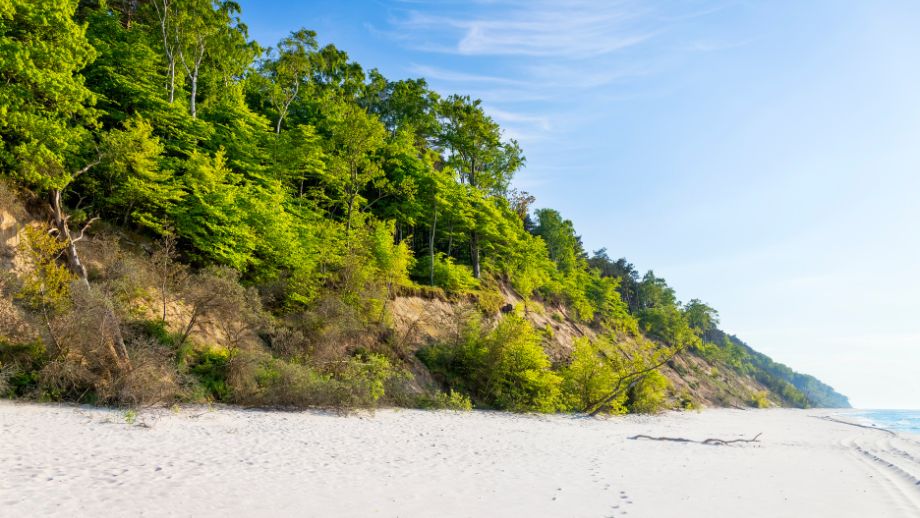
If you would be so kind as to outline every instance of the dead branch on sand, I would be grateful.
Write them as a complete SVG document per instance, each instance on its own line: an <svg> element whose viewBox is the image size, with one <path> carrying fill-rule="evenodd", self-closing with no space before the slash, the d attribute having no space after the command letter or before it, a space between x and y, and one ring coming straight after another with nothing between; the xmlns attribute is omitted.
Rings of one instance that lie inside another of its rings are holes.
<svg viewBox="0 0 920 518"><path fill-rule="evenodd" d="M887 433L893 436L898 436L894 431L884 428L871 425L865 425L841 420L833 418L829 416L817 416L813 415L812 417L833 422L857 427L880 431Z"/></svg>
<svg viewBox="0 0 920 518"><path fill-rule="evenodd" d="M748 443L759 442L759 438L763 433L759 433L751 439L735 439L727 440L716 438L708 438L702 441L698 441L691 439L680 437L657 437L641 434L629 437L627 438L631 440L645 439L647 440L702 444L720 446L738 443Z"/></svg>

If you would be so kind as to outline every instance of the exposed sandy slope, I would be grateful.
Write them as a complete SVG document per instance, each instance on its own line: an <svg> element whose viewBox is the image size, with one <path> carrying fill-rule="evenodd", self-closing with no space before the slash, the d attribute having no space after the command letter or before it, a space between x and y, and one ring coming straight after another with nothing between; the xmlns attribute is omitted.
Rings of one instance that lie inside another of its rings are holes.
<svg viewBox="0 0 920 518"><path fill-rule="evenodd" d="M535 417L483 412L463 413L385 410L371 415L343 417L314 412L294 413L195 408L174 414L167 410L141 413L134 426L127 425L119 411L0 402L0 516L522 516L604 517L625 515L643 517L920 517L920 437L898 436L814 418L826 412L785 410L723 410L598 420L563 416ZM761 443L719 446L626 439L633 434L680 436L694 439L750 437L762 432Z"/></svg>

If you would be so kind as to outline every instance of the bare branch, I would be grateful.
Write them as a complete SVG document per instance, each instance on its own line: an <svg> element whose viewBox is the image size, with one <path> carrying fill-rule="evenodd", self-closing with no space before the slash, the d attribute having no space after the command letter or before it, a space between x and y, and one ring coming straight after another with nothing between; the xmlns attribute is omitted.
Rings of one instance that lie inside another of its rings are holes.
<svg viewBox="0 0 920 518"><path fill-rule="evenodd" d="M683 351L683 347L677 347L668 355L662 360L653 365L641 370L629 374L619 379L612 392L600 401L586 407L584 411L589 413L589 416L595 416L601 412L613 401L624 392L632 388L648 375L670 361ZM623 383L627 381L629 382L624 388Z"/></svg>
<svg viewBox="0 0 920 518"><path fill-rule="evenodd" d="M85 173L100 163L101 163L101 158L98 158L93 161L89 163L85 166L72 174L72 179L75 179Z"/></svg>
<svg viewBox="0 0 920 518"><path fill-rule="evenodd" d="M86 230L96 221L101 219L97 216L90 219L81 229L79 235L75 238L70 241L74 242L78 242L84 239L84 235Z"/></svg>

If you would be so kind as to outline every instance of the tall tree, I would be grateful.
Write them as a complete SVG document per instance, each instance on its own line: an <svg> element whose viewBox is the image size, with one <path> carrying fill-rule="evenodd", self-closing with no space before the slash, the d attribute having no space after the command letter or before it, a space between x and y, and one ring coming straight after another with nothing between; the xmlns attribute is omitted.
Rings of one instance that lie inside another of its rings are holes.
<svg viewBox="0 0 920 518"><path fill-rule="evenodd" d="M575 232L573 223L569 220L563 219L559 212L553 209L538 209L536 213L538 221L533 233L543 238L546 243L550 258L556 263L560 271L564 273L571 273L580 268L584 268L584 263L586 258L580 237Z"/></svg>
<svg viewBox="0 0 920 518"><path fill-rule="evenodd" d="M313 67L313 54L318 48L315 32L304 29L300 29L279 42L275 58L267 62L265 68L271 81L268 96L272 106L277 113L275 128L276 133L280 133L283 120L287 115L291 105L297 98L303 86L310 78L311 71Z"/></svg>
<svg viewBox="0 0 920 518"><path fill-rule="evenodd" d="M702 336L716 328L719 322L718 312L715 309L698 299L692 299L684 305L683 311L688 323L696 332Z"/></svg>
<svg viewBox="0 0 920 518"><path fill-rule="evenodd" d="M167 65L167 87L168 103L173 103L175 98L176 76L176 67L179 54L179 41L177 37L179 18L179 0L152 0L159 24L159 30Z"/></svg>
<svg viewBox="0 0 920 518"><path fill-rule="evenodd" d="M491 194L504 194L514 174L524 164L524 158L521 150L516 141L503 142L499 125L484 113L479 100L472 100L467 96L452 95L440 103L439 110L442 120L442 126L438 141L449 153L448 159L458 172L460 181L475 189ZM474 227L470 232L470 254L474 277L479 278L481 274L480 249L481 251L480 232Z"/></svg>
<svg viewBox="0 0 920 518"><path fill-rule="evenodd" d="M353 103L339 103L330 107L329 120L331 135L329 141L330 147L329 154L333 159L330 164L330 168L343 193L346 216L346 240L350 234L353 224L354 214L362 200L361 195L363 189L371 182L382 178L382 171L376 154L384 144L385 130L382 124L359 106Z"/></svg>
<svg viewBox="0 0 920 518"><path fill-rule="evenodd" d="M238 4L228 0L217 2L210 0L183 0L177 7L173 33L176 44L176 51L179 61L183 66L190 82L189 109L193 118L197 117L197 102L199 81L204 61L209 52L217 52L225 46L235 43L230 37L234 36L239 23L234 23L234 17L241 11Z"/></svg>

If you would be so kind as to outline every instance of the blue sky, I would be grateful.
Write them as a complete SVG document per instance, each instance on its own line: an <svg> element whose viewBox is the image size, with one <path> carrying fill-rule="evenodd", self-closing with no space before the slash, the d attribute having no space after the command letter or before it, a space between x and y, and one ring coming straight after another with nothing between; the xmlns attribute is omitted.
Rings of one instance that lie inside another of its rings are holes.
<svg viewBox="0 0 920 518"><path fill-rule="evenodd" d="M698 297L720 310L723 328L790 367L816 375L850 397L855 407L920 408L920 321L916 299L920 289L920 21L920 3L913 1L842 2L829 0L725 1L605 1L491 0L426 2L411 0L320 1L245 0L242 15L255 39L268 46L299 26L314 29L367 68L377 68L389 78L425 77L441 94L462 93L481 98L488 111L524 149L528 162L515 184L537 196L538 206L555 208L574 221L589 251L602 247L666 278L683 300Z"/></svg>

